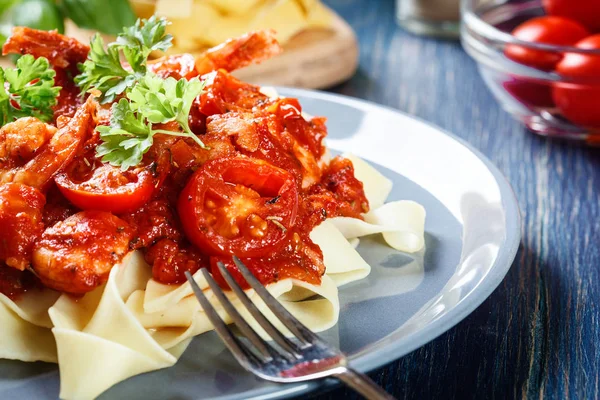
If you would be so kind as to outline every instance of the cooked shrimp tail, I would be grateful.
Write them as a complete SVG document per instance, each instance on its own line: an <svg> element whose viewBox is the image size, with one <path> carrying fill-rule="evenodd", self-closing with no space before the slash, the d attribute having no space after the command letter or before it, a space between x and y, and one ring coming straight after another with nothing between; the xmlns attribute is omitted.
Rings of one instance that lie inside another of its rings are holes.
<svg viewBox="0 0 600 400"><path fill-rule="evenodd" d="M275 31L271 30L260 30L251 32L237 38L231 39L202 53L196 60L196 70L200 75L219 69L223 69L229 72L252 64L259 63L276 55L282 51L281 47L275 37Z"/></svg>
<svg viewBox="0 0 600 400"><path fill-rule="evenodd" d="M22 166L18 168L0 169L0 183L14 182L24 184L36 188L43 188L54 176L58 172L74 158L84 141L95 128L96 122L97 104L93 96L90 96L86 102L79 108L74 117L54 134L45 147L34 157ZM10 123L2 129L10 129Z"/></svg>
<svg viewBox="0 0 600 400"><path fill-rule="evenodd" d="M50 31L38 30L26 27L14 27L11 35L5 43L2 49L2 54L5 55L13 53L25 55L30 54L37 58L42 57L47 58L52 65L59 68L76 67L78 63L83 63L85 60L89 51L89 46L85 45L74 39L60 34L56 31Z"/></svg>

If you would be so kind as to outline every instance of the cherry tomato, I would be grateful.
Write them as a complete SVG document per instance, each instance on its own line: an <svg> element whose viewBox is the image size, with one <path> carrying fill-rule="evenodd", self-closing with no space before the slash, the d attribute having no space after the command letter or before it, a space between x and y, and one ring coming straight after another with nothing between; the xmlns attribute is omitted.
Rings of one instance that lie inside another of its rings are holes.
<svg viewBox="0 0 600 400"><path fill-rule="evenodd" d="M575 20L584 25L594 32L600 30L600 1L596 0L542 0L543 7L549 15L553 15L565 17Z"/></svg>
<svg viewBox="0 0 600 400"><path fill-rule="evenodd" d="M298 203L297 185L291 174L264 161L240 157L229 157L209 161L194 173L179 197L178 211L185 232L189 240L208 255L237 255L241 257L259 257L277 251L287 235L287 231L295 225Z"/></svg>
<svg viewBox="0 0 600 400"><path fill-rule="evenodd" d="M589 35L589 33L584 26L574 21L561 17L547 16L530 19L518 26L511 34L518 39L529 42L542 43L563 46L570 46ZM508 45L505 49L505 55L512 60L525 65L544 70L552 70L562 57L560 53L547 51L535 50L524 46L516 45Z"/></svg>
<svg viewBox="0 0 600 400"><path fill-rule="evenodd" d="M556 71L563 76L573 79L588 80L593 81L588 84L566 83L556 83L553 90L553 97L556 104L563 115L573 123L587 127L600 128L600 55L571 53L567 53L561 62L557 64ZM600 54L600 34L587 37L576 44L576 48L587 49L598 49Z"/></svg>
<svg viewBox="0 0 600 400"><path fill-rule="evenodd" d="M521 77L514 77L502 83L503 88L514 98L525 106L530 107L549 108L554 107L554 103L552 95L552 84L550 83L545 84L525 79Z"/></svg>
<svg viewBox="0 0 600 400"><path fill-rule="evenodd" d="M89 166L76 162L70 165L67 170L55 176L55 181L62 194L74 205L84 210L96 210L113 212L117 214L136 210L148 202L159 184L159 180L151 166L132 169L125 171L107 164L92 165Z"/></svg>

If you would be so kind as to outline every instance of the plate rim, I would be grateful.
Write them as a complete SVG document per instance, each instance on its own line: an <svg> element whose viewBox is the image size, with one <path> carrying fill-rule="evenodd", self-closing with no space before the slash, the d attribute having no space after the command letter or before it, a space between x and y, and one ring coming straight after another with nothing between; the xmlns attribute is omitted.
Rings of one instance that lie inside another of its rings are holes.
<svg viewBox="0 0 600 400"><path fill-rule="evenodd" d="M516 195L507 178L489 158L465 140L429 121L394 108L371 101L331 92L279 86L274 86L278 93L293 97L310 97L321 100L336 102L359 108L382 109L416 121L438 131L456 141L481 160L492 175L500 191L500 197L505 216L506 233L501 251L483 281L473 290L469 296L445 315L428 325L426 329L407 336L403 343L391 343L378 350L363 354L356 359L351 360L352 366L361 372L366 373L405 356L440 336L462 321L483 303L498 287L512 266L521 242L522 218ZM252 400L282 399L314 392L323 392L341 385L336 380L322 380L320 381L297 384L283 384L279 387L271 387L254 389L244 393L247 399ZM238 394L214 397L219 400L235 400L240 398Z"/></svg>
<svg viewBox="0 0 600 400"><path fill-rule="evenodd" d="M480 160L491 174L500 192L500 199L504 213L505 234L496 259L483 279L469 294L446 314L426 325L423 329L406 336L399 340L394 340L370 351L361 351L350 361L353 368L366 373L407 355L438 337L462 321L484 302L501 283L513 264L521 241L522 220L517 199L513 190L507 179L495 165L477 149L461 138L434 124L399 110L367 100L329 92L276 86L275 89L280 93L287 96L308 98L341 104L367 111L381 110L412 120L449 137ZM341 385L335 379L292 384L271 385L251 389L241 393L216 396L211 398L220 400L259 399L263 400L280 399L311 393L323 392Z"/></svg>

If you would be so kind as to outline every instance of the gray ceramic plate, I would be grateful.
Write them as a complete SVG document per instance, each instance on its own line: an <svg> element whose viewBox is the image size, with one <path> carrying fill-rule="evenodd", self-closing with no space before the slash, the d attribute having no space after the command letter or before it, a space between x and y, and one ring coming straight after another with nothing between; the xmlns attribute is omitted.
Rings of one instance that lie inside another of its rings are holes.
<svg viewBox="0 0 600 400"><path fill-rule="evenodd" d="M322 335L337 345L350 356L353 365L360 370L368 371L400 357L430 341L463 319L487 298L503 279L515 256L520 238L520 221L517 203L508 182L487 159L462 141L430 125L390 109L346 97L310 91L282 89L281 94L298 98L308 114L327 116L329 129L328 145L337 151L352 152L372 162L395 183L390 199L410 199L420 202L427 210L426 233L426 252L414 255L399 254L387 247L376 238L362 240L359 251L374 269L367 279L343 287L340 291L341 309L339 324ZM209 333L195 339L178 364L171 368L135 377L119 384L105 393L102 399L183 399L216 398L220 399L279 398L301 394L332 383L326 382L285 386L266 383L244 372L236 363L214 334ZM59 385L57 367L38 363L31 364L2 360L0 364L0 399L30 398L53 399L58 397Z"/></svg>

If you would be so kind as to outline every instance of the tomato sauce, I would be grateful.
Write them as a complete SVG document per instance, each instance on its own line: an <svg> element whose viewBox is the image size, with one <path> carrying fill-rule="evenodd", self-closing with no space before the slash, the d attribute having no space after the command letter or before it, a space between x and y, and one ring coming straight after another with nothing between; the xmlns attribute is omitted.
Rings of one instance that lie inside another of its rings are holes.
<svg viewBox="0 0 600 400"><path fill-rule="evenodd" d="M165 284L184 283L186 270L193 273L204 267L208 268L222 287L228 288L217 266L221 262L244 288L248 286L232 261L232 255L238 255L264 285L289 277L318 285L325 270L322 250L309 238L310 231L325 219L340 216L359 218L370 209L361 182L356 179L352 162L338 157L327 163L321 162L326 152L323 142L327 132L324 118L304 118L301 106L295 98L272 99L262 93L259 87L239 81L224 70L217 70L203 76L206 91L195 101L190 114L190 127L209 148L204 150L191 139L157 134L149 152L145 154L141 165L124 172L93 157L95 148L99 142L97 132L91 133L72 161L55 176L55 181L38 196L34 193L29 196L39 211L32 220L18 222L29 226L12 228L5 232L30 232L21 243L15 243L17 263L0 249L0 292L14 299L36 283L34 277L27 269L31 258L31 247L35 241L37 258L47 256L45 267L53 268L42 281L46 286L70 293L81 294L105 282L109 269L108 264L118 263L127 251L140 249L151 266L154 279ZM73 115L80 101L67 70L58 70L57 79L63 86L55 116ZM179 56L162 60L148 67L161 76L184 77L195 76L188 56ZM72 272L65 266L78 256L92 273L87 277L85 267ZM60 253L65 265L53 266L49 250ZM160 127L167 130L177 129L177 125L168 123ZM100 121L107 121L106 110ZM133 208L126 204L142 204Z"/></svg>
<svg viewBox="0 0 600 400"><path fill-rule="evenodd" d="M26 292L35 288L41 287L41 283L36 278L30 271L21 271L7 266L0 263L0 293L5 295L10 299L15 300L17 299Z"/></svg>
<svg viewBox="0 0 600 400"><path fill-rule="evenodd" d="M182 283L185 279L183 272L188 269L192 273L209 264L211 272L222 287L228 288L216 265L221 261L243 287L248 286L231 260L231 254L213 254L214 249L206 249L206 253L189 242L190 237L182 231L182 222L178 218L176 199L183 188L206 163L226 157L233 162L240 156L264 161L291 174L298 189L298 209L293 226L273 228L286 230L285 239L261 256L241 259L264 285L285 278L294 278L317 285L325 271L321 249L311 241L309 235L313 228L327 218L342 216L358 218L370 209L361 182L356 179L351 161L337 157L318 171L313 184L303 188L302 182L307 175L315 172L305 168L294 149L301 145L304 153L318 161L325 153L323 142L326 133L325 118L304 119L301 114L302 110L296 99L273 100L262 94L257 87L241 82L223 71L217 71L207 76L207 86L194 115L198 124L202 126L202 140L211 147L208 151L200 149L188 140L182 139L168 145L171 158L171 176L150 204L143 209L123 218L139 229L131 247L144 249L147 261L153 265L153 277L161 283ZM272 194L267 202L275 203L283 200ZM258 222L270 226L278 221L262 219ZM242 172L238 170L234 184L240 184ZM257 189L249 177L247 187ZM258 140L251 143L244 135ZM199 210L204 216L208 211ZM257 177L258 172L254 171L252 176Z"/></svg>

